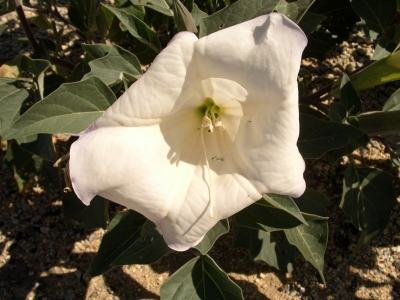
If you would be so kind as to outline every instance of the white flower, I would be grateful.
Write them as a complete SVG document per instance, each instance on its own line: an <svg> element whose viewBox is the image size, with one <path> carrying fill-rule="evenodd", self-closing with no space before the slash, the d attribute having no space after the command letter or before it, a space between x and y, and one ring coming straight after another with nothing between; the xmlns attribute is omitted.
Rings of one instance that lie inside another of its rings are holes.
<svg viewBox="0 0 400 300"><path fill-rule="evenodd" d="M70 172L73 187L78 197L87 205L95 195L99 195L137 211L155 223L161 230L166 243L174 250L183 251L199 243L210 228L220 220L232 215L261 198L263 193L275 193L298 197L304 192L305 186L303 175L305 165L296 145L299 132L297 76L302 52L307 42L305 35L298 26L281 14L271 13L220 31L198 40L194 34L187 32L178 33L170 43L158 56L147 72L124 93L71 147Z"/></svg>

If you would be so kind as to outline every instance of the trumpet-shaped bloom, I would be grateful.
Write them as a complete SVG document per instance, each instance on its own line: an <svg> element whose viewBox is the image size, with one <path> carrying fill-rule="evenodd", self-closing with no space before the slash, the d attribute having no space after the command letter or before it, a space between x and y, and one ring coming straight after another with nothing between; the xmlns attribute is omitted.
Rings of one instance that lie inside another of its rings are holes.
<svg viewBox="0 0 400 300"><path fill-rule="evenodd" d="M146 73L125 92L99 119L80 135L79 139L72 145L70 155L70 174L73 187L78 197L87 205L96 194L138 211L155 223L161 230L166 243L173 249L182 251L199 243L207 232L220 220L232 215L261 198L263 193L275 193L298 197L304 192L305 186L303 175L305 165L296 145L299 132L297 76L302 52L308 40L299 27L283 15L272 13L220 31L198 40L194 34L187 32L178 33L166 48L160 53Z"/></svg>

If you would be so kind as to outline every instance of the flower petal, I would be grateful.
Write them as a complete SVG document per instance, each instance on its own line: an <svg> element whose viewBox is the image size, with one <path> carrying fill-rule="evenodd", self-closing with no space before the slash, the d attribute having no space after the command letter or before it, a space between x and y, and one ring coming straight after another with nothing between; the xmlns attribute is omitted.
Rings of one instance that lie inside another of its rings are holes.
<svg viewBox="0 0 400 300"><path fill-rule="evenodd" d="M187 68L192 59L194 44L198 38L192 33L186 32L182 32L175 35L169 44L156 58L146 73L127 90L88 130L93 130L100 127L115 126L138 126L156 124L160 122L160 118L177 111L186 102L191 99L191 95L186 95L182 93L184 83L189 81L196 82L196 74L188 73ZM185 89L187 93L191 93L191 89Z"/></svg>
<svg viewBox="0 0 400 300"><path fill-rule="evenodd" d="M296 82L301 59L302 52L307 43L307 38L299 27L285 16L278 13L271 13L217 32L202 38L195 45L195 53L196 62L202 69L201 77L207 78L212 77L229 79L236 82L249 92L250 101L258 101L264 103L272 101L280 101L290 97L297 86Z"/></svg>

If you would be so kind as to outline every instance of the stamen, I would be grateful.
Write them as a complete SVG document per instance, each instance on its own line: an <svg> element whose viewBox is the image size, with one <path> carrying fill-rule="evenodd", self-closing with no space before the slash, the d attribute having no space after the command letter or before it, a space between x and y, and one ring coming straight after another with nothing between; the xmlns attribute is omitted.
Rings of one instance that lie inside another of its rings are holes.
<svg viewBox="0 0 400 300"><path fill-rule="evenodd" d="M225 126L221 123L223 122L221 120L218 116L215 121L215 127L219 128L222 132L223 131L225 130Z"/></svg>
<svg viewBox="0 0 400 300"><path fill-rule="evenodd" d="M63 161L69 160L70 156L70 153L67 153L67 154L59 158L53 165L53 167L58 167L59 163L61 163Z"/></svg>

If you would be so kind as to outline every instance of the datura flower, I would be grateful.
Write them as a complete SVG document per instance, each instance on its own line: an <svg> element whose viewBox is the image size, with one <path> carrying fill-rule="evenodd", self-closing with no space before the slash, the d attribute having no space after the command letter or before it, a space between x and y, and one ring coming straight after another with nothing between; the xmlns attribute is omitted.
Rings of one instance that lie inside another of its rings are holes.
<svg viewBox="0 0 400 300"><path fill-rule="evenodd" d="M146 73L125 92L99 119L80 135L78 140L71 146L69 168L73 188L79 198L88 205L96 194L139 212L156 224L169 247L178 251L183 251L199 243L207 232L220 220L232 215L260 199L264 193L274 193L298 197L306 190L303 175L305 165L296 145L299 133L298 91L297 78L302 52L307 42L305 35L297 25L281 14L271 13L228 28L199 39L192 33L180 31L157 57Z"/></svg>

